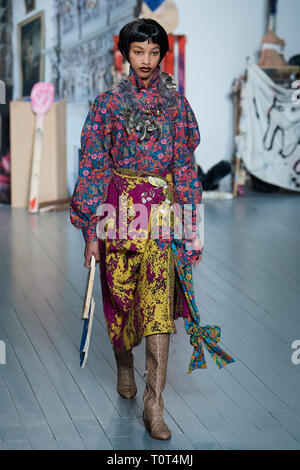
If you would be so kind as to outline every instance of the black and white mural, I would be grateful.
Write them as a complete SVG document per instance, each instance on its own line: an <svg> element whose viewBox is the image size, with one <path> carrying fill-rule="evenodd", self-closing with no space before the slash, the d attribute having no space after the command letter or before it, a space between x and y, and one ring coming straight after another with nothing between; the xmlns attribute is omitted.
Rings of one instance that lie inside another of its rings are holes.
<svg viewBox="0 0 300 470"><path fill-rule="evenodd" d="M286 88L275 83L271 79L257 64L250 63L247 68L247 81L243 84L241 94L241 115L239 128L240 134L237 138L238 157L242 159L248 171L253 175L265 182L286 189L300 191L300 101L292 99L296 91L292 88Z"/></svg>
<svg viewBox="0 0 300 470"><path fill-rule="evenodd" d="M61 77L59 95L68 100L81 101L89 97L95 96L100 92L108 89L111 84L113 59L112 50L112 37L114 33L114 27L94 38L84 42L75 47L67 48L61 52Z"/></svg>
<svg viewBox="0 0 300 470"><path fill-rule="evenodd" d="M123 25L137 17L139 13L140 0L51 0L53 7L51 11L51 18L46 17L51 23L53 34L53 42L46 44L45 55L45 61L47 68L47 79L54 84L56 98L67 100L67 170L69 194L72 194L77 179L80 154L80 133L91 103L99 93L106 91L113 83L115 74L114 69L113 35L118 33Z"/></svg>
<svg viewBox="0 0 300 470"><path fill-rule="evenodd" d="M121 26L133 18L137 0L55 0L55 14L53 20L57 34L57 46L47 53L51 66L51 80L55 86L57 98L65 98L69 102L82 102L93 98L100 92L104 91L110 87L113 81L113 35L118 33Z"/></svg>

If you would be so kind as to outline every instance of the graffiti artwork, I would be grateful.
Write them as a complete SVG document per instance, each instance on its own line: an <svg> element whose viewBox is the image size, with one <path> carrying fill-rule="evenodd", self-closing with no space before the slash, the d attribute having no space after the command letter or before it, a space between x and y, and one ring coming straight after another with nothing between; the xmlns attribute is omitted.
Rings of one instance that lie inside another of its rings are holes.
<svg viewBox="0 0 300 470"><path fill-rule="evenodd" d="M243 161L249 173L262 181L281 188L300 191L300 107L295 100L293 88L285 88L275 83L260 67L253 63L248 65L247 74L247 81L242 85L241 100L241 116L239 126L240 133L237 140L238 155Z"/></svg>
<svg viewBox="0 0 300 470"><path fill-rule="evenodd" d="M79 102L94 98L98 93L106 90L111 86L113 79L113 36L119 27L120 17L124 22L124 11L127 16L129 22L132 18L135 0L55 0L55 7L58 44L56 48L47 52L51 67L51 81L55 84L56 96L66 99L70 102ZM89 38L85 39L85 34L88 29L84 27L93 21L95 35L93 37L89 31ZM100 28L94 20L100 17L106 19ZM76 32L77 40L73 41ZM68 41L71 34L72 40Z"/></svg>
<svg viewBox="0 0 300 470"><path fill-rule="evenodd" d="M293 154L300 143L300 135L299 131L300 121L300 112L297 117L294 116L298 108L291 103L280 102L277 96L274 96L272 105L269 109L267 115L267 128L263 138L264 148L267 150L272 150L275 139L277 135L279 146L279 154L284 158L286 158Z"/></svg>

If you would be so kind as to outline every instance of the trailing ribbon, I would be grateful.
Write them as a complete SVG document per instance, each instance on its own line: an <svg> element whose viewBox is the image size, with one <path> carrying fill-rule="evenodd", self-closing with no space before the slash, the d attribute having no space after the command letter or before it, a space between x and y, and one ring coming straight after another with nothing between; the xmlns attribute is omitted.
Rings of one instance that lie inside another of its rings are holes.
<svg viewBox="0 0 300 470"><path fill-rule="evenodd" d="M191 335L190 342L194 349L188 371L190 374L194 369L201 368L207 368L204 354L203 345L204 344L216 364L220 369L227 364L235 361L232 357L219 347L217 343L219 342L221 333L220 327L215 325L206 325L202 327L198 324L192 321L185 320L185 328L187 333Z"/></svg>
<svg viewBox="0 0 300 470"><path fill-rule="evenodd" d="M204 354L203 345L206 347L216 365L220 368L230 363L235 362L235 359L224 351L218 344L220 340L221 332L221 328L216 325L208 325L200 326L200 318L195 301L192 274L192 265L184 266L180 263L175 243L172 240L171 245L175 256L174 257L179 276L190 311L190 319L185 319L185 332L191 336L190 341L191 345L195 347L189 364L188 373L191 373L193 370L207 368L207 366Z"/></svg>

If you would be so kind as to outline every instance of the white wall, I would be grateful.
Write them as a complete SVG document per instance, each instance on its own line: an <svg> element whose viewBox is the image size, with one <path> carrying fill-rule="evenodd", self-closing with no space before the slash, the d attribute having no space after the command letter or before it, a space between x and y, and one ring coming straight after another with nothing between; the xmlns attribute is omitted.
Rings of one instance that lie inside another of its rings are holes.
<svg viewBox="0 0 300 470"><path fill-rule="evenodd" d="M257 63L260 50L261 40L266 31L266 0L175 0L179 11L179 24L175 33L187 35L186 58L186 95L192 106L198 120L202 140L196 152L196 161L206 171L214 164L222 159L231 160L234 145L233 136L233 107L230 95L233 80L243 74L245 70L247 56ZM300 36L299 32L300 0L279 0L277 22L277 35L286 41L286 46L284 56L287 61L293 55L300 53Z"/></svg>
<svg viewBox="0 0 300 470"><path fill-rule="evenodd" d="M233 152L233 107L230 95L232 81L244 72L247 56L257 62L260 49L261 39L266 30L266 0L174 0L179 10L179 26L175 32L187 35L186 62L186 94L194 110L198 120L202 139L195 158L205 171L222 159L230 160ZM55 45L55 35L53 19L54 13L52 0L36 0L36 10L25 16L24 0L13 0L13 43L14 65L13 71L14 85L14 100L20 96L19 83L18 48L17 24L41 10L45 10L45 46L47 50ZM277 27L277 34L286 41L285 56L286 60L300 52L299 20L300 16L300 0L279 0ZM76 151L84 118L88 110L88 103L79 105L75 103L68 105L68 177L70 192L74 182L74 174L77 163ZM100 30L103 25L97 24L88 26L83 31L84 35L92 30ZM45 60L45 81L50 79L49 61ZM130 14L128 7L124 14ZM225 184L231 184L227 177Z"/></svg>

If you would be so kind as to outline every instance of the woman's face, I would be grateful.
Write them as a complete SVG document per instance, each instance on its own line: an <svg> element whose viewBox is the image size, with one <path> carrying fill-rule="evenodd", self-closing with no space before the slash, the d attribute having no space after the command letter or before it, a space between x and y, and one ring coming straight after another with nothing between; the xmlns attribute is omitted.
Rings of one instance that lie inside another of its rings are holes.
<svg viewBox="0 0 300 470"><path fill-rule="evenodd" d="M160 60L160 46L151 42L146 41L144 42L134 42L130 44L129 55L129 60L131 67L138 76L144 81L148 81L151 77Z"/></svg>

